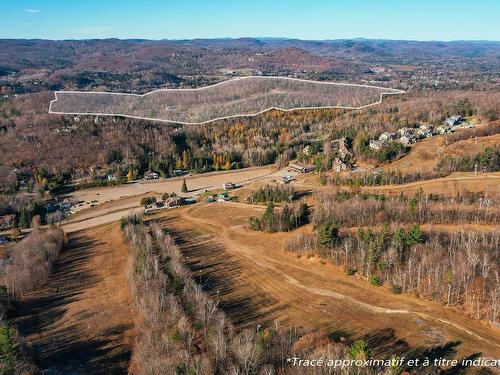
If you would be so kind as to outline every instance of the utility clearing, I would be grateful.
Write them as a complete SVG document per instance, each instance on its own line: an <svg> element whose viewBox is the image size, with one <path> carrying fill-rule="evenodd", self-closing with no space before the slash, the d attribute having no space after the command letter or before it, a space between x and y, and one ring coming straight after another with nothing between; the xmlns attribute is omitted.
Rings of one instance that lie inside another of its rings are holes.
<svg viewBox="0 0 500 375"><path fill-rule="evenodd" d="M132 298L129 291L125 272L128 250L123 240L117 223L90 230L82 231L70 235L69 242L56 262L53 273L45 285L24 297L20 305L20 311L14 322L32 349L36 363L49 374L125 374L128 368L133 338L133 329Z"/></svg>
<svg viewBox="0 0 500 375"><path fill-rule="evenodd" d="M250 76L236 78L213 85L194 89L160 89L142 95L122 93L66 91L55 91L55 99L50 102L49 113L58 114L111 115L184 124L201 124L226 118L257 115L272 109L287 111L302 109L334 108L359 109L381 103L384 95L401 94L405 91L375 86L329 82L321 82L283 77Z"/></svg>
<svg viewBox="0 0 500 375"><path fill-rule="evenodd" d="M345 274L331 265L321 264L317 258L300 258L283 252L280 245L287 234L254 232L244 229L248 216L262 214L262 208L225 203L188 207L161 215L161 221L174 237L179 245L198 282L220 302L220 306L238 326L250 328L276 324L326 330L335 337L365 338L379 354L397 351L425 352L430 353L448 348L461 355L467 355L473 352L481 352L485 355L495 355L500 347L500 335L498 330L462 316L436 303L404 295L393 295L386 288L376 287ZM306 227L298 231L308 231Z"/></svg>

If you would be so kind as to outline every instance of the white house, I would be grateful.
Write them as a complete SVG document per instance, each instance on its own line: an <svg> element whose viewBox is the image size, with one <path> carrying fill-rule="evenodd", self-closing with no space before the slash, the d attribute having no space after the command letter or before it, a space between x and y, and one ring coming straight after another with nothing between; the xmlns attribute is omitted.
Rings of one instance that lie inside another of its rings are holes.
<svg viewBox="0 0 500 375"><path fill-rule="evenodd" d="M151 171L148 171L144 173L144 178L147 180L157 179L159 178L159 174L155 172Z"/></svg>
<svg viewBox="0 0 500 375"><path fill-rule="evenodd" d="M411 135L406 136L406 135L399 138L399 142L404 145L409 145L415 143L415 138Z"/></svg>
<svg viewBox="0 0 500 375"><path fill-rule="evenodd" d="M379 140L385 142L389 141L390 140L394 140L396 138L396 134L395 133L385 132L379 136Z"/></svg>
<svg viewBox="0 0 500 375"><path fill-rule="evenodd" d="M445 123L451 127L452 126L459 125L463 120L464 119L460 116L456 115L450 117L445 120Z"/></svg>
<svg viewBox="0 0 500 375"><path fill-rule="evenodd" d="M370 149L377 150L379 150L383 148L384 144L384 142L379 140L371 140L369 144Z"/></svg>

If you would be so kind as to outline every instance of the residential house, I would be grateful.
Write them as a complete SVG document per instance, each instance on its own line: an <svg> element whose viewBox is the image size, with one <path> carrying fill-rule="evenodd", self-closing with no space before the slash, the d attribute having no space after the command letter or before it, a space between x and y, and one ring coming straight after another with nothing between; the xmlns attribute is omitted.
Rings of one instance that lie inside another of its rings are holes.
<svg viewBox="0 0 500 375"><path fill-rule="evenodd" d="M379 136L379 140L385 142L389 142L387 141L394 140L396 138L396 134L394 133L388 132L384 132Z"/></svg>
<svg viewBox="0 0 500 375"><path fill-rule="evenodd" d="M159 174L155 172L151 171L146 171L144 174L144 178L147 180L157 179L159 178Z"/></svg>
<svg viewBox="0 0 500 375"><path fill-rule="evenodd" d="M184 200L182 197L176 196L174 197L169 197L165 202L165 207L170 208L180 207L183 204Z"/></svg>
<svg viewBox="0 0 500 375"><path fill-rule="evenodd" d="M414 137L411 135L404 135L406 136L401 136L398 141L402 144L404 145L408 145L413 144L416 142L415 137Z"/></svg>
<svg viewBox="0 0 500 375"><path fill-rule="evenodd" d="M406 136L410 136L414 134L415 130L416 129L410 128L405 127L398 130L398 133L400 137Z"/></svg>
<svg viewBox="0 0 500 375"><path fill-rule="evenodd" d="M341 159L339 157L335 157L332 164L332 169L336 172L340 172L345 171L350 169L349 165Z"/></svg>
<svg viewBox="0 0 500 375"><path fill-rule="evenodd" d="M460 116L459 115L455 115L450 117L445 120L445 124L446 124L451 127L451 126L455 126L458 125L463 122L464 119Z"/></svg>
<svg viewBox="0 0 500 375"><path fill-rule="evenodd" d="M315 167L311 165L307 165L302 163L292 162L289 163L289 168L293 170L295 170L302 173L308 173L314 171Z"/></svg>
<svg viewBox="0 0 500 375"><path fill-rule="evenodd" d="M382 149L384 145L384 142L379 140L370 140L369 147L371 149L376 151Z"/></svg>

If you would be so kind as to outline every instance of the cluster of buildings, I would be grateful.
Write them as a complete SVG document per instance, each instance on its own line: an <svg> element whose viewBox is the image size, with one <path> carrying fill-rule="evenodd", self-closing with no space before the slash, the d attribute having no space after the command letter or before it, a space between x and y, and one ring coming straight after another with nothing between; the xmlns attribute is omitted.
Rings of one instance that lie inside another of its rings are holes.
<svg viewBox="0 0 500 375"><path fill-rule="evenodd" d="M221 193L217 194L212 194L207 196L206 201L209 203L217 202L222 203L232 200L228 193L224 192Z"/></svg>
<svg viewBox="0 0 500 375"><path fill-rule="evenodd" d="M374 140L370 140L369 147L373 150L379 150L383 148L385 144L392 141L400 143L406 146L413 144L420 140L431 137L434 135L441 135L453 133L455 131L462 128L473 128L472 124L466 122L464 118L460 116L452 116L447 118L442 125L435 127L434 125L424 124L417 128L410 128L406 127L399 129L396 133L389 132L385 132L380 135L378 139Z"/></svg>
<svg viewBox="0 0 500 375"><path fill-rule="evenodd" d="M347 138L343 137L332 141L330 145L330 151L335 154L335 156L332 162L332 169L336 172L340 172L345 171L351 169L352 164L354 155L353 155L351 142L349 142Z"/></svg>
<svg viewBox="0 0 500 375"><path fill-rule="evenodd" d="M168 197L165 201L158 201L150 204L145 207L144 213L149 213L158 210L163 209L167 209L176 208L182 206L185 202L184 198L178 196Z"/></svg>

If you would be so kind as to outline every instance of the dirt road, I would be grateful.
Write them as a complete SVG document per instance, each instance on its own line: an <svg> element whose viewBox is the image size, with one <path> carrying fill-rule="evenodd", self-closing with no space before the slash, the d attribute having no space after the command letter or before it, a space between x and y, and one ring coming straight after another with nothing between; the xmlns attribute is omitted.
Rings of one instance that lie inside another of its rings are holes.
<svg viewBox="0 0 500 375"><path fill-rule="evenodd" d="M374 287L364 281L349 277L327 264L320 264L317 259L300 259L282 252L281 244L286 233L267 234L251 232L242 228L248 216L259 213L259 209L219 204L186 208L165 214L164 223L178 241L192 269L198 273L199 281L215 296L221 298L221 305L238 325L252 327L278 322L312 328L324 327L335 335L365 338L381 351L431 350L450 344L455 352L466 355L480 351L485 355L495 355L500 347L500 331L463 317L439 304L403 295L392 295L387 289Z"/></svg>
<svg viewBox="0 0 500 375"><path fill-rule="evenodd" d="M268 166L226 172L191 176L186 178L189 193L181 193L182 178L178 178L151 182L143 182L104 188L88 189L74 192L70 198L75 200L96 201L94 207L85 206L77 208L77 212L63 222L64 230L69 233L115 222L128 215L142 212L143 208L140 204L140 196L175 192L178 196L193 197L196 192L201 192L208 190L221 189L224 181L231 181L236 184L243 185L251 184L257 181L268 181L274 179L279 179L284 175L296 175L286 169L277 170Z"/></svg>
<svg viewBox="0 0 500 375"><path fill-rule="evenodd" d="M418 181L404 184L396 185L362 186L361 190L367 192L386 194L399 194L402 192L406 194L417 192L421 187L425 194L441 194L449 196L454 196L458 194L473 193L481 192L494 197L500 193L500 173L496 172L490 173L456 172L445 177L427 180ZM315 176L310 176L306 182L302 183L298 182L295 186L316 190L330 190L334 188L333 186L322 186L317 183Z"/></svg>
<svg viewBox="0 0 500 375"><path fill-rule="evenodd" d="M132 302L128 287L125 270L128 252L117 224L72 234L69 242L56 262L54 271L46 284L23 298L21 302L19 316L13 321L32 348L37 364L48 374L123 374L127 372L133 337L133 327Z"/></svg>
<svg viewBox="0 0 500 375"><path fill-rule="evenodd" d="M272 166L265 166L236 170L195 175L185 177L188 189L188 193L182 193L181 188L184 177L145 181L109 187L94 188L75 191L67 197L76 201L94 202L94 205L98 206L104 203L118 200L134 196L140 196L149 193L154 193L161 194L166 192L170 193L174 192L178 195L188 197L192 196L197 192L206 190L221 189L224 182L230 181L236 184L246 184L267 177L279 176L285 174L284 170L278 171ZM77 212L89 207L86 203L82 206L78 206L73 209Z"/></svg>

